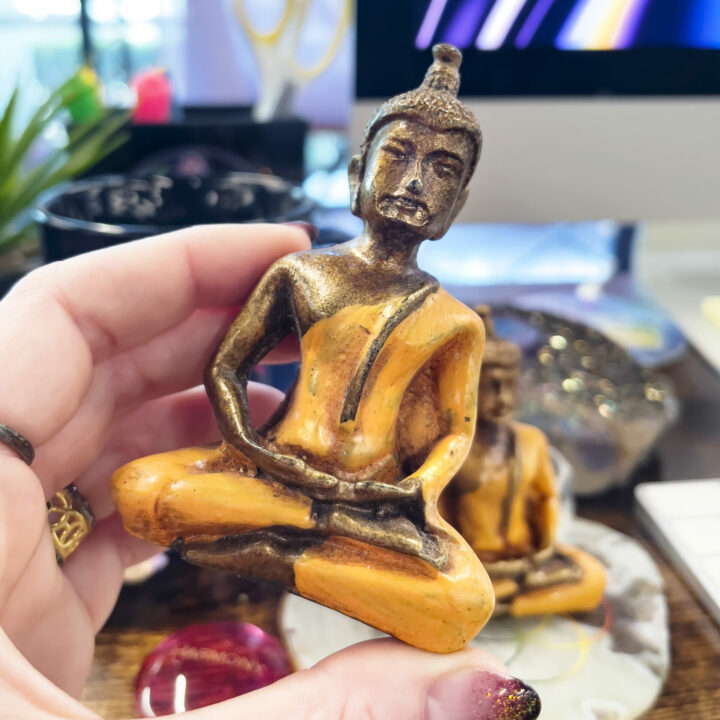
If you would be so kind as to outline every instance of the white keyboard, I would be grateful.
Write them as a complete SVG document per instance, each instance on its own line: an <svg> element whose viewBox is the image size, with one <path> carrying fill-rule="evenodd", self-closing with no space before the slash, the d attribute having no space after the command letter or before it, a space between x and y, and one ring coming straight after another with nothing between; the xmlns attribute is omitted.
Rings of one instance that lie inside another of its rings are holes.
<svg viewBox="0 0 720 720"><path fill-rule="evenodd" d="M718 624L720 624L720 479L642 483L635 487L636 511L639 521L646 528L677 570L683 577Z"/></svg>

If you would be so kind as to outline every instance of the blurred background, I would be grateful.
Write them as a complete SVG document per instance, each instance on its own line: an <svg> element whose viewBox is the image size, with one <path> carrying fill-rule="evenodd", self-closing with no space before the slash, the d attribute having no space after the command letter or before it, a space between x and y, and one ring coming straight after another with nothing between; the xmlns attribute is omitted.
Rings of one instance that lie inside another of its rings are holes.
<svg viewBox="0 0 720 720"><path fill-rule="evenodd" d="M484 135L483 153L465 211L443 240L423 245L418 262L463 302L492 304L498 333L518 342L524 354L517 416L543 428L571 471L566 496L579 498L580 511L634 532L632 488L638 483L718 477L720 469L720 0L703 0L287 0L0 0L0 295L34 266L195 223L312 220L320 229L317 245L343 241L363 229L348 210L347 163L360 144L365 124L380 101L420 84L435 42L451 42L463 50L461 94L477 115ZM258 369L257 376L285 390L296 373L293 366ZM255 597L246 586L207 590L209 594ZM711 593L720 596L720 569Z"/></svg>

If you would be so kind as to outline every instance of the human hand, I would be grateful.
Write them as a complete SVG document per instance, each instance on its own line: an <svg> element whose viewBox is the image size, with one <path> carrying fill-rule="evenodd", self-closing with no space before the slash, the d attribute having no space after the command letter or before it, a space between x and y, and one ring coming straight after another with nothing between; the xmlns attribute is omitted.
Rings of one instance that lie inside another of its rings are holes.
<svg viewBox="0 0 720 720"><path fill-rule="evenodd" d="M79 695L89 668L96 633L115 604L125 567L158 550L126 534L109 495L109 478L114 469L138 456L221 439L207 397L199 385L205 362L223 336L242 302L269 264L286 253L306 249L310 240L299 226L224 226L195 228L83 256L36 270L19 283L0 304L0 421L22 433L36 447L36 458L30 469L6 446L0 445L0 626L26 659L65 690ZM92 507L98 524L61 571L57 566L48 527L45 501L70 482L75 482ZM256 384L250 394L257 424L264 422L277 404L281 394ZM283 349L277 348L274 359L283 359Z"/></svg>
<svg viewBox="0 0 720 720"><path fill-rule="evenodd" d="M283 254L305 248L309 242L301 229L278 226L222 226L191 229L91 254L40 269L23 280L0 305L0 421L18 430L34 444L38 455L30 468L0 443L0 718L96 718L71 696L79 696L92 659L94 636L115 604L125 568L158 550L126 534L109 498L109 477L114 469L137 456L220 439L206 394L197 388L205 362L236 314L237 307L268 265ZM285 718L302 711L308 718L415 716L396 708L412 694L419 713L430 680L454 667L500 668L484 655L432 656L391 641L388 645L357 647L261 691L194 713L195 720L221 720L232 717ZM98 522L91 534L59 569L48 530L45 500L73 481L90 503ZM250 391L255 423L260 425L278 403L278 393L256 386ZM465 689L480 685L468 678ZM394 676L385 671L389 660ZM389 683L393 676L404 686Z"/></svg>

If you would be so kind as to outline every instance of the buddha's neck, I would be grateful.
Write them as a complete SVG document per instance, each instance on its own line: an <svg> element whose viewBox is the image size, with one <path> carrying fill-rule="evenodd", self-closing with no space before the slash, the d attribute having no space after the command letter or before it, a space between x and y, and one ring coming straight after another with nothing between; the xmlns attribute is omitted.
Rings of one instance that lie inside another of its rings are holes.
<svg viewBox="0 0 720 720"><path fill-rule="evenodd" d="M481 439L484 444L489 446L493 446L502 442L507 438L511 431L511 422L507 420L496 421L484 418L478 416L476 430L476 438Z"/></svg>
<svg viewBox="0 0 720 720"><path fill-rule="evenodd" d="M358 250L369 262L381 264L386 268L394 267L399 271L417 270L417 254L421 240L409 236L395 237L374 232L371 228L366 228L358 239Z"/></svg>

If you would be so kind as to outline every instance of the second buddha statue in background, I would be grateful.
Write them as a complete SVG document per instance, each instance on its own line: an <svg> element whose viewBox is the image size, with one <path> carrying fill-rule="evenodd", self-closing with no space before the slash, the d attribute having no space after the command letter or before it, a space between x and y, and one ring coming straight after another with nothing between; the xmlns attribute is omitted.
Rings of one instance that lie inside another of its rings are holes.
<svg viewBox="0 0 720 720"><path fill-rule="evenodd" d="M474 441L465 462L441 498L441 507L445 515L459 530L482 561L492 580L496 599L495 614L524 615L589 611L600 603L605 585L605 569L594 557L578 549L557 543L559 499L546 437L538 428L513 420L521 355L517 346L496 336L489 308L482 306L476 309L485 322L486 338L478 397L478 417Z"/></svg>

